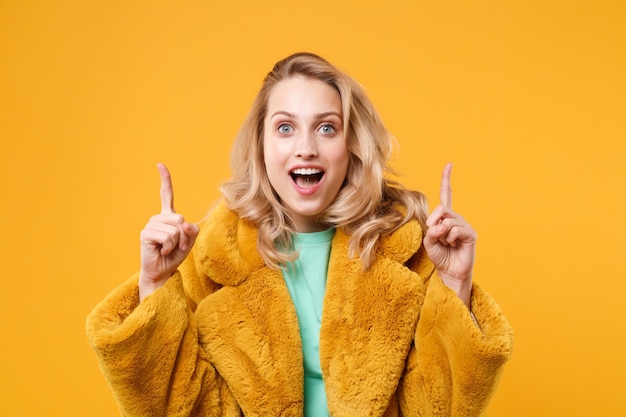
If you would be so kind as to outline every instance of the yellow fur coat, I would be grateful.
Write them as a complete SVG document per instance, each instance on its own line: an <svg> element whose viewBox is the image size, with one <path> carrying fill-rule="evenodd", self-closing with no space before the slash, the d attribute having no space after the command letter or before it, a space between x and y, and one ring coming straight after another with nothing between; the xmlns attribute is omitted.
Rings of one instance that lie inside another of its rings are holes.
<svg viewBox="0 0 626 417"><path fill-rule="evenodd" d="M192 252L167 284L139 304L136 275L100 302L87 319L87 335L124 416L301 416L303 411L303 359L296 312L280 271L267 268L256 251L256 230L222 205L217 207L205 222ZM489 295L474 285L471 304L480 328L476 326L463 302L443 284L421 246L422 232L417 222L411 222L383 240L371 269L363 273L359 259L348 258L348 236L337 230L332 246L320 335L320 358L331 416L482 416L496 386L504 363L511 354L512 332L501 311Z"/></svg>

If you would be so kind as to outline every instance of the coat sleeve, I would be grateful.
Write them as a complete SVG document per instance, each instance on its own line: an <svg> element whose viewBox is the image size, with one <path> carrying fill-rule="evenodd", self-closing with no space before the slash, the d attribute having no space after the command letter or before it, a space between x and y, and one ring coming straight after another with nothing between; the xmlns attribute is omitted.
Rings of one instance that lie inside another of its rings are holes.
<svg viewBox="0 0 626 417"><path fill-rule="evenodd" d="M512 330L499 307L491 297L474 283L471 299L471 308L479 326L474 321L468 309L455 293L445 285L423 252L419 264L413 267L424 280L424 298L417 326L414 343L410 351L405 372L399 392L400 402L404 415L469 417L483 415L499 381L504 365L512 353Z"/></svg>
<svg viewBox="0 0 626 417"><path fill-rule="evenodd" d="M97 356L101 369L111 388L124 416L171 416L220 415L220 391L224 391L221 380L200 345L194 315L183 289L181 274L177 272L165 285L139 303L136 275L116 289L94 308L87 318L87 335L91 345Z"/></svg>

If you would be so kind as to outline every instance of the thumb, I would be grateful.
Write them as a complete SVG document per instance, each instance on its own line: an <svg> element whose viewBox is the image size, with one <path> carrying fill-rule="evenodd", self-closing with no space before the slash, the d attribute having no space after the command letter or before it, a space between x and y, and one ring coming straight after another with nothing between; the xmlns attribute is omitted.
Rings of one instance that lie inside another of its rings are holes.
<svg viewBox="0 0 626 417"><path fill-rule="evenodd" d="M431 248L439 243L439 240L445 230L445 226L440 224L436 224L428 228L424 237L423 241L424 245L427 249Z"/></svg>
<svg viewBox="0 0 626 417"><path fill-rule="evenodd" d="M193 247L194 244L199 233L200 229L198 225L194 223L184 223L183 228L185 233L188 237L188 242L189 248Z"/></svg>

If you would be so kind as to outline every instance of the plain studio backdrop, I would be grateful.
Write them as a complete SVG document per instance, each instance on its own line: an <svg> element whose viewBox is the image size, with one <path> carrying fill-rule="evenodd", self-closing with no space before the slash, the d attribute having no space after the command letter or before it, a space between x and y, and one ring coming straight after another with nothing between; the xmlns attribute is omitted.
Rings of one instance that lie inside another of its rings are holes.
<svg viewBox="0 0 626 417"><path fill-rule="evenodd" d="M297 51L314 51L348 72L363 84L399 144L392 160L404 184L427 193L432 207L437 204L440 172L446 162L453 161L454 207L475 226L479 236L475 279L497 299L515 329L515 347L487 416L626 416L626 264L623 257L626 228L626 3L622 1L569 0L481 1L218 1L59 1L1 0L0 5L0 222L2 271L0 313L0 414L7 416L114 416L118 410L85 338L85 317L95 304L139 268L139 233L150 216L160 210L157 162L166 162L173 175L177 211L198 222L219 196L218 185L229 176L229 149L263 78L277 60Z"/></svg>

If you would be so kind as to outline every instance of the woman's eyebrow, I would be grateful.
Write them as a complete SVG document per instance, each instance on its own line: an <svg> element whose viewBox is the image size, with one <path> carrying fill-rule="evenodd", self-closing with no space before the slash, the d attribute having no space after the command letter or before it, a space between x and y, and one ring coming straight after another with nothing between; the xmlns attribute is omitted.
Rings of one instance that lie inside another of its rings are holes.
<svg viewBox="0 0 626 417"><path fill-rule="evenodd" d="M314 119L317 120L326 118L330 116L335 116L341 119L341 115L339 112L333 111L329 111L327 112L319 113L314 115ZM285 111L280 110L275 112L271 115L271 119L279 115L285 116L291 118L296 118L296 114Z"/></svg>
<svg viewBox="0 0 626 417"><path fill-rule="evenodd" d="M335 111L330 111L328 112L321 113L314 115L315 120L316 119L322 119L331 116L335 116L341 119L341 114Z"/></svg>
<svg viewBox="0 0 626 417"><path fill-rule="evenodd" d="M296 118L295 114L287 112L288 111L276 111L276 112L272 114L271 118L273 118L278 115L282 115L286 116L290 118Z"/></svg>

